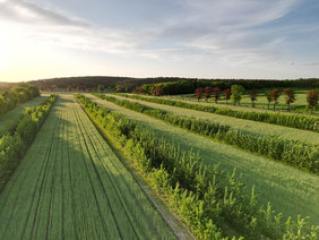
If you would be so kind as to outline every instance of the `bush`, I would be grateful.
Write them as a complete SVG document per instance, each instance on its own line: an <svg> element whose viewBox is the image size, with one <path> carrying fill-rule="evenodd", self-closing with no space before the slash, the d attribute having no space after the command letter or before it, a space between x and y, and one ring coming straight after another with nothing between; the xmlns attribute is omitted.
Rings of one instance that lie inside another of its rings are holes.
<svg viewBox="0 0 319 240"><path fill-rule="evenodd" d="M228 125L217 123L212 121L196 119L192 117L182 116L167 111L156 109L134 102L126 100L122 100L115 97L102 95L96 95L101 98L133 110L161 119L174 125L194 132L196 133L214 138L229 144L237 146L248 151L257 153L276 160L281 161L296 167L308 170L315 173L319 173L319 150L317 146L304 144L294 140L290 140L282 139L278 137L269 135L257 134L241 129L234 128Z"/></svg>
<svg viewBox="0 0 319 240"><path fill-rule="evenodd" d="M121 145L123 150L135 164L137 164L151 182L153 188L165 195L165 199L191 229L198 239L228 239L223 228L225 222L235 228L238 233L248 239L294 239L298 236L302 239L316 239L319 231L300 217L295 222L288 218L286 222L281 213L276 213L272 208L270 203L264 207L258 201L253 187L250 194L245 194L248 190L241 182L235 170L230 173L223 172L216 166L203 165L199 157L192 152L182 152L175 142L159 139L153 130L136 121L131 120L119 113L112 112L100 106L83 96L79 95L78 99L84 109L97 125L104 130L106 134ZM302 229L297 227L301 220L304 224ZM231 239L244 239L239 236ZM289 228L286 227L289 221Z"/></svg>

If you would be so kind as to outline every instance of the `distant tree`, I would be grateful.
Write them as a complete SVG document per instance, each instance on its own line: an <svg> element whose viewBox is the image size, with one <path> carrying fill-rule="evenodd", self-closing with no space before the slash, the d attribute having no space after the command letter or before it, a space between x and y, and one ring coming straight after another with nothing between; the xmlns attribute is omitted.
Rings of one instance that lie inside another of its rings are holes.
<svg viewBox="0 0 319 240"><path fill-rule="evenodd" d="M101 93L102 92L104 91L104 86L100 84L97 86L97 92Z"/></svg>
<svg viewBox="0 0 319 240"><path fill-rule="evenodd" d="M257 91L256 90L253 90L249 91L249 94L251 102L253 109L255 107L255 103L257 100Z"/></svg>
<svg viewBox="0 0 319 240"><path fill-rule="evenodd" d="M197 98L198 101L198 103L201 98L203 93L203 88L199 87L201 88L197 88L195 91L195 94Z"/></svg>
<svg viewBox="0 0 319 240"><path fill-rule="evenodd" d="M315 109L318 104L319 95L318 91L314 90L310 90L307 94L308 109L309 108L311 112L311 114L314 109Z"/></svg>
<svg viewBox="0 0 319 240"><path fill-rule="evenodd" d="M271 93L272 92L268 90L268 92L267 90L265 94L268 104L268 111L270 109L270 105L272 101Z"/></svg>
<svg viewBox="0 0 319 240"><path fill-rule="evenodd" d="M220 99L221 91L219 87L215 87L212 89L212 93L214 98L215 103L218 103L219 99Z"/></svg>
<svg viewBox="0 0 319 240"><path fill-rule="evenodd" d="M231 86L231 90L233 102L236 106L236 104L240 105L241 97L242 99L242 94L244 94L245 90L243 86L236 84Z"/></svg>
<svg viewBox="0 0 319 240"><path fill-rule="evenodd" d="M281 94L281 93L280 89L272 89L270 93L271 94L271 98L274 103L274 112L276 109L276 105L278 104L278 100Z"/></svg>
<svg viewBox="0 0 319 240"><path fill-rule="evenodd" d="M153 90L153 95L158 96L164 95L163 94L163 89L162 85L156 85Z"/></svg>
<svg viewBox="0 0 319 240"><path fill-rule="evenodd" d="M231 94L231 90L232 89L228 88L224 90L224 96L226 103L227 104L231 97L232 93Z"/></svg>
<svg viewBox="0 0 319 240"><path fill-rule="evenodd" d="M205 95L206 102L208 102L208 100L211 96L212 92L212 88L210 87L205 87L204 91Z"/></svg>
<svg viewBox="0 0 319 240"><path fill-rule="evenodd" d="M293 90L294 89L287 88L285 89L283 90L285 91L283 91L285 95L285 101L287 105L287 110L290 111L291 109L291 104L295 102L296 98L295 99L295 94Z"/></svg>

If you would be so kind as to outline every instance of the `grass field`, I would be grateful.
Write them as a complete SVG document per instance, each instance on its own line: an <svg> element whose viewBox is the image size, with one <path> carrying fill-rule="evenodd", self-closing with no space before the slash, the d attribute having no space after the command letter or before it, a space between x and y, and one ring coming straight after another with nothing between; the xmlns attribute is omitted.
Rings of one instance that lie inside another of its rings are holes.
<svg viewBox="0 0 319 240"><path fill-rule="evenodd" d="M51 113L43 126L36 139L0 196L0 233L1 239L174 239L175 236L132 176L100 135L78 104L74 102L72 97L63 96Z"/></svg>
<svg viewBox="0 0 319 240"><path fill-rule="evenodd" d="M7 131L12 129L17 123L19 119L23 113L25 109L25 108L34 106L38 105L46 99L48 95L43 95L39 97L38 97L23 104L21 104L16 107L12 110L8 112L0 117L0 136L6 133Z"/></svg>
<svg viewBox="0 0 319 240"><path fill-rule="evenodd" d="M124 99L129 100L133 102L137 102L147 106L172 112L179 115L191 116L200 119L205 119L220 123L229 125L235 128L244 129L253 133L259 134L261 133L267 135L277 136L280 138L297 140L308 144L319 145L319 133L287 127L271 124L253 121L234 118L217 114L199 111L183 108L161 104L154 103L145 101L127 98L122 97L117 95L111 95L120 99Z"/></svg>
<svg viewBox="0 0 319 240"><path fill-rule="evenodd" d="M295 112L309 114L309 112L307 109L307 91L303 90L297 90L295 96L296 100L295 101L291 106L292 108ZM258 94L256 104L254 110L260 109L263 110L268 110L268 102L266 97L265 94ZM167 96L167 97L176 99L196 102L198 101L195 95L193 94L187 94L185 95L171 96ZM251 109L251 101L249 96L247 95L243 95L242 97L240 109L244 109L247 108ZM276 110L287 111L287 106L285 102L285 96L281 95L278 100L278 105L276 106ZM225 101L222 96L218 103L225 105L226 101ZM319 112L319 106L316 107L318 108L314 111L313 115L318 116ZM207 101L211 104L214 103L213 97L212 97ZM200 101L202 103L206 103L205 99L204 95ZM273 108L273 103L271 103L270 105L270 109L272 112ZM230 99L227 103L231 103Z"/></svg>
<svg viewBox="0 0 319 240"><path fill-rule="evenodd" d="M144 123L146 127L153 128L158 133L158 137L164 137L172 140L180 145L182 149L187 150L192 149L199 154L205 164L220 164L220 167L226 171L232 171L234 167L242 177L243 182L248 186L256 186L258 197L263 203L270 201L276 210L282 211L286 215L290 215L295 216L299 214L310 217L311 221L316 224L319 224L319 176L304 172L294 168L241 150L237 148L213 141L209 139L171 125L164 122L140 113L135 112L100 99L91 95L87 95L96 102L113 110L124 114L130 118Z"/></svg>

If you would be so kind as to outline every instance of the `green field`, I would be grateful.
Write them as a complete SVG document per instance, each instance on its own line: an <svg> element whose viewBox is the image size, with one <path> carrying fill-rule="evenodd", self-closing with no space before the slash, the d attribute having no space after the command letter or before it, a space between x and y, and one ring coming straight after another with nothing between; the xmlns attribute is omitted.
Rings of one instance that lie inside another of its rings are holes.
<svg viewBox="0 0 319 240"><path fill-rule="evenodd" d="M175 235L152 204L139 185L98 132L81 108L70 96L62 96L50 114L34 142L0 196L0 233L1 239L175 239Z"/></svg>
<svg viewBox="0 0 319 240"><path fill-rule="evenodd" d="M260 109L261 110L268 110L268 102L265 94L258 94L256 103L255 108L251 108L251 101L249 95L243 95L241 101L241 106L236 108L243 109L247 109L245 108L256 110ZM295 112L309 114L309 112L307 109L307 90L298 90L295 94L295 98L296 98L295 102L291 104L292 110ZM194 102L198 102L197 97L192 94L185 94L187 95L168 96L164 96L167 97L182 100L190 101ZM278 99L278 103L275 109L286 112L287 110L287 106L285 102L285 96L281 95ZM222 96L218 103L223 104L223 107L228 103L227 105L231 105L231 100L226 102ZM318 116L319 112L319 106L316 107L318 108L314 111L313 115ZM214 105L214 100L212 96L207 102ZM200 101L202 103L206 103L205 97L203 96ZM273 101L270 105L269 110L273 111Z"/></svg>
<svg viewBox="0 0 319 240"><path fill-rule="evenodd" d="M235 147L229 146L198 135L171 125L159 120L134 111L129 110L91 95L87 95L96 102L114 111L124 114L130 118L142 122L146 127L154 129L157 133L159 137L163 137L170 139L179 144L183 150L188 150L192 149L199 154L204 163L209 164L220 164L222 169L226 171L232 171L234 167L242 176L243 182L248 186L256 186L258 197L262 203L271 202L276 210L282 211L286 215L295 216L299 214L310 217L311 221L317 225L319 222L319 176L301 171L292 167L246 152Z"/></svg>
<svg viewBox="0 0 319 240"><path fill-rule="evenodd" d="M43 95L39 97L38 97L23 104L21 104L16 107L12 110L1 116L0 117L0 136L4 134L9 130L10 130L15 127L16 124L26 108L28 107L32 107L38 105L46 99L48 95Z"/></svg>
<svg viewBox="0 0 319 240"><path fill-rule="evenodd" d="M221 115L217 114L199 111L162 104L153 103L151 102L122 97L117 95L111 95L120 99L124 99L129 100L133 102L137 102L147 106L172 112L179 115L184 116L191 116L199 119L203 119L208 120L222 124L226 124L235 128L244 129L253 133L259 134L261 133L265 135L278 136L279 138L286 139L290 140L291 139L299 141L308 144L319 145L319 133L287 127L271 124L253 121L240 119Z"/></svg>

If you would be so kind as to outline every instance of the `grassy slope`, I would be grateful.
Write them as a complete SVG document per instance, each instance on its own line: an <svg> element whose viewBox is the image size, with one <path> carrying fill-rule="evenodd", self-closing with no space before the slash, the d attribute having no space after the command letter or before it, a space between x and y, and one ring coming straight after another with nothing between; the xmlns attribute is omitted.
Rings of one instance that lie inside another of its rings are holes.
<svg viewBox="0 0 319 240"><path fill-rule="evenodd" d="M93 100L109 108L122 113L133 119L143 122L146 126L155 129L158 133L158 137L162 136L171 139L180 144L182 149L193 149L200 154L203 161L208 164L213 163L219 163L223 169L232 171L234 167L241 173L243 182L250 186L255 185L260 200L264 202L271 201L274 207L288 215L296 216L298 214L305 216L310 216L313 223L319 224L319 176L303 172L294 168L241 150L237 148L216 142L209 139L179 128L173 126L164 122L127 109L106 101L102 100L91 95L87 95Z"/></svg>
<svg viewBox="0 0 319 240"><path fill-rule="evenodd" d="M140 103L151 107L173 112L176 114L183 115L192 116L201 119L206 119L225 124L230 125L236 128L242 128L250 131L256 133L260 133L279 136L280 138L284 138L289 139L298 140L305 143L319 145L319 133L282 126L272 124L253 121L235 118L212 113L205 112L189 109L172 106L161 104L154 103L128 98L123 97L116 95L111 95L118 98Z"/></svg>
<svg viewBox="0 0 319 240"><path fill-rule="evenodd" d="M0 196L0 235L5 239L118 239L142 238L147 239L158 239L162 236L169 238L174 237L166 224L155 210L132 176L119 160L97 131L86 115L72 99L64 97L53 110L24 159Z"/></svg>
<svg viewBox="0 0 319 240"><path fill-rule="evenodd" d="M17 123L19 119L23 113L25 108L27 107L31 107L39 104L45 100L45 98L49 95L43 95L39 97L38 97L23 104L21 104L16 107L12 110L8 112L2 116L0 116L0 136L4 134L9 130L13 128Z"/></svg>

